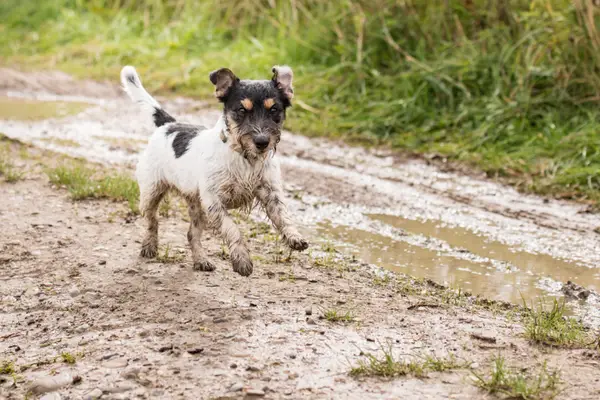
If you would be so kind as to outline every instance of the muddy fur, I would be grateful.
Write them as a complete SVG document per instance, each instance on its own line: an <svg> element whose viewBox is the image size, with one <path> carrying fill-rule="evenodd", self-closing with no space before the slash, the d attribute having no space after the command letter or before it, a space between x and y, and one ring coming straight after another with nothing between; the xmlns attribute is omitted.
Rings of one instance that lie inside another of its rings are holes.
<svg viewBox="0 0 600 400"><path fill-rule="evenodd" d="M188 234L195 270L212 271L215 267L207 258L200 241L203 230L208 226L219 233L229 248L233 270L246 277L253 272L253 265L244 238L228 212L229 208L249 210L257 203L261 205L290 248L301 251L309 246L293 224L284 203L279 163L275 155L287 109L293 96L291 68L287 67L274 67L272 80L256 81L240 80L228 69L223 68L210 74L210 80L215 86L215 94L224 106L223 115L212 129L186 124L177 123L143 87L134 67L126 67L122 70L121 79L124 89L134 101L151 113L157 127L137 165L136 175L140 189L140 209L148 227L142 244L141 257L155 257L158 249L158 222L156 214L159 203L168 190L176 190L186 199L191 221ZM157 122L156 115L168 116Z"/></svg>

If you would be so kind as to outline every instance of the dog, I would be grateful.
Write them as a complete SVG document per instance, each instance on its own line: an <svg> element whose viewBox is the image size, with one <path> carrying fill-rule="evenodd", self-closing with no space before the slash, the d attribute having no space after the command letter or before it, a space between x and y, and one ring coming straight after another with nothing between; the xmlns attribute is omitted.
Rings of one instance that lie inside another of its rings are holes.
<svg viewBox="0 0 600 400"><path fill-rule="evenodd" d="M275 156L287 110L290 106L294 93L292 84L293 72L288 66L274 66L272 80L240 80L229 68L222 68L210 73L209 78L215 89L215 96L223 105L223 112L215 126L209 130L202 126L176 122L144 88L134 67L126 66L121 70L121 81L124 91L150 115L156 128L138 161L136 175L140 191L140 211L147 224L140 255L146 258L156 257L158 249L158 228L157 209L162 198L170 189L180 193L187 203L190 221L187 237L191 247L194 270L213 271L215 267L208 258L201 244L201 234L207 226L219 233L228 246L233 270L243 276L249 276L253 270L253 264L242 234L227 211L231 209L251 210L256 203L260 204L287 245L293 250L302 251L308 248L308 243L300 234L291 220L285 204L279 163Z"/></svg>

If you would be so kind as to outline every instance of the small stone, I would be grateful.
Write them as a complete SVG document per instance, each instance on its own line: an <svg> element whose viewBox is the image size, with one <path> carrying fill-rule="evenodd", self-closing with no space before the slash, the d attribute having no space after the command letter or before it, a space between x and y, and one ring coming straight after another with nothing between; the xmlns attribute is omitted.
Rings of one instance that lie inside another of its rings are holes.
<svg viewBox="0 0 600 400"><path fill-rule="evenodd" d="M79 296L80 292L78 288L76 287L72 287L69 291L69 295L72 297L76 297Z"/></svg>
<svg viewBox="0 0 600 400"><path fill-rule="evenodd" d="M71 375L67 374L60 374L55 376L42 378L35 381L30 385L30 391L34 394L42 394L55 391L59 389L72 383L73 379Z"/></svg>
<svg viewBox="0 0 600 400"><path fill-rule="evenodd" d="M244 386L242 383L238 382L233 384L229 387L229 391L231 392L235 392L242 391L244 387Z"/></svg>
<svg viewBox="0 0 600 400"><path fill-rule="evenodd" d="M48 393L41 397L40 400L61 400L61 397L59 393L55 392L50 392L52 393Z"/></svg>
<svg viewBox="0 0 600 400"><path fill-rule="evenodd" d="M128 364L128 360L124 358L119 358L111 360L110 360L102 364L103 367L112 369L123 368L127 366Z"/></svg>
<svg viewBox="0 0 600 400"><path fill-rule="evenodd" d="M310 306L306 308L305 311L305 315L310 316L312 315L312 306Z"/></svg>
<svg viewBox="0 0 600 400"><path fill-rule="evenodd" d="M91 327L87 324L83 324L76 328L75 327L75 332L79 334L83 333L89 330L90 328Z"/></svg>
<svg viewBox="0 0 600 400"><path fill-rule="evenodd" d="M99 265L106 265L107 264L106 260L101 260L100 262L99 260Z"/></svg>
<svg viewBox="0 0 600 400"><path fill-rule="evenodd" d="M311 318L307 318L306 321L308 325L316 325L316 324L315 320Z"/></svg>
<svg viewBox="0 0 600 400"><path fill-rule="evenodd" d="M97 388L93 390L84 395L84 399L87 400L96 400L101 398L103 394L102 390L101 390Z"/></svg>
<svg viewBox="0 0 600 400"><path fill-rule="evenodd" d="M232 363L230 366L231 369L235 369L239 366L235 363Z"/></svg>
<svg viewBox="0 0 600 400"><path fill-rule="evenodd" d="M255 366L248 366L246 369L246 371L256 372L260 371L260 368L259 368Z"/></svg>
<svg viewBox="0 0 600 400"><path fill-rule="evenodd" d="M173 349L173 345L171 344L163 346L162 345L159 349L158 347L158 352L162 353L168 351L172 350Z"/></svg>
<svg viewBox="0 0 600 400"><path fill-rule="evenodd" d="M297 354L291 353L290 352L287 356L291 359L296 359L297 356L295 355Z"/></svg>
<svg viewBox="0 0 600 400"><path fill-rule="evenodd" d="M188 353L193 355L202 353L204 350L204 348L197 347L194 347L192 348L187 349L187 350Z"/></svg>
<svg viewBox="0 0 600 400"><path fill-rule="evenodd" d="M246 391L246 395L248 396L252 396L261 397L265 396L265 392L263 390L257 389L249 389Z"/></svg>

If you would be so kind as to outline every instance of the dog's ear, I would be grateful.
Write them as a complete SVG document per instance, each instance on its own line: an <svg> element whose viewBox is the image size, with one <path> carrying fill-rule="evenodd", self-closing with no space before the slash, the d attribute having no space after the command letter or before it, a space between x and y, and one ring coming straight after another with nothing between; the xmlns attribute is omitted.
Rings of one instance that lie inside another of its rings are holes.
<svg viewBox="0 0 600 400"><path fill-rule="evenodd" d="M275 84L278 89L282 92L289 101L291 101L294 95L292 83L293 79L293 74L292 69L288 66L274 66L272 69L273 74L272 80Z"/></svg>
<svg viewBox="0 0 600 400"><path fill-rule="evenodd" d="M215 71L211 72L209 76L210 80L215 86L215 95L219 100L223 102L226 98L230 91L230 90L239 80L231 70L227 68L222 68Z"/></svg>

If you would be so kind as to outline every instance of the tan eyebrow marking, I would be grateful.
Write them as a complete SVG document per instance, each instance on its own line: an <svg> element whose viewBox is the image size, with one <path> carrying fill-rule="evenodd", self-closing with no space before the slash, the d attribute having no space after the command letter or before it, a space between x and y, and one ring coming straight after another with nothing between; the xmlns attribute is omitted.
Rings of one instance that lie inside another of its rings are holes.
<svg viewBox="0 0 600 400"><path fill-rule="evenodd" d="M251 100L247 98L244 99L240 101L242 105L247 111L251 111L253 107L253 104Z"/></svg>
<svg viewBox="0 0 600 400"><path fill-rule="evenodd" d="M272 98L268 98L264 100L264 107L268 110L270 110L275 103L275 100Z"/></svg>

